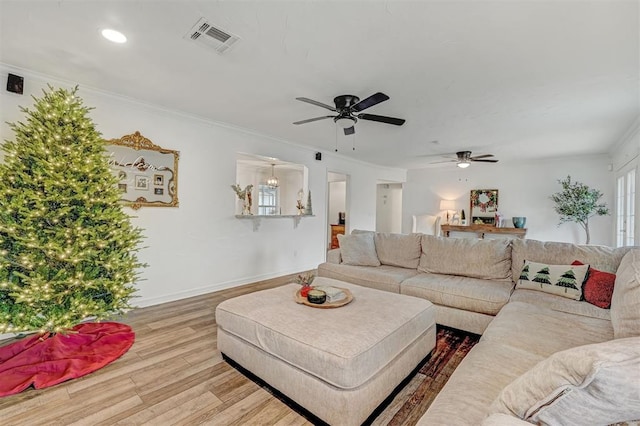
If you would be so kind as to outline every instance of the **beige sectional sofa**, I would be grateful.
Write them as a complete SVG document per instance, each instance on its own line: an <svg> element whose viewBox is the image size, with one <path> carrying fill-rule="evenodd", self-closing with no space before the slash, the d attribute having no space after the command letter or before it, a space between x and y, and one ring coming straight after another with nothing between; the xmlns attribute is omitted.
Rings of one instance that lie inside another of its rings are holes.
<svg viewBox="0 0 640 426"><path fill-rule="evenodd" d="M428 299L436 306L436 323L481 334L481 340L461 363L420 421L420 425L457 425L560 424L564 425L609 424L640 419L640 248L613 248L519 239L486 240L446 238L415 234L381 234L361 230L341 239L341 249L330 251L327 262L318 266L318 275ZM610 309L604 309L582 300L568 298L571 289L552 295L542 283L540 289L517 285L525 261L567 266L577 260L598 270L616 274Z"/></svg>

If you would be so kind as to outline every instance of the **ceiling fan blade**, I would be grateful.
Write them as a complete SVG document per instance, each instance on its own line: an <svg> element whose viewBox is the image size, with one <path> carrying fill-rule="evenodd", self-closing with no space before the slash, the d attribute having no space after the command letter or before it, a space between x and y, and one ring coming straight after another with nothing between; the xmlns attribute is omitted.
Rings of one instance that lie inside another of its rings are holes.
<svg viewBox="0 0 640 426"><path fill-rule="evenodd" d="M469 157L472 159L479 159L491 157L495 157L494 156L493 154L483 154L485 155L481 155Z"/></svg>
<svg viewBox="0 0 640 426"><path fill-rule="evenodd" d="M344 134L346 135L350 135L355 133L355 129L354 126L350 126L352 127L344 128Z"/></svg>
<svg viewBox="0 0 640 426"><path fill-rule="evenodd" d="M304 102L321 107L325 108L332 111L337 112L336 108L332 106L304 97L298 97L295 99Z"/></svg>
<svg viewBox="0 0 640 426"><path fill-rule="evenodd" d="M470 161L477 162L483 162L496 163L500 160L494 159L479 159L471 158Z"/></svg>
<svg viewBox="0 0 640 426"><path fill-rule="evenodd" d="M430 162L429 164L438 164L447 163L456 162L459 160L450 159L452 160L446 160Z"/></svg>
<svg viewBox="0 0 640 426"><path fill-rule="evenodd" d="M292 124L297 125L304 124L312 122L329 118L333 118L335 116L321 116L323 117L319 117L308 119L295 122Z"/></svg>
<svg viewBox="0 0 640 426"><path fill-rule="evenodd" d="M350 107L351 111L358 112L373 106L389 99L389 97L381 92L378 92L365 99L360 101L352 106Z"/></svg>
<svg viewBox="0 0 640 426"><path fill-rule="evenodd" d="M363 113L358 115L357 118L367 120L380 122L388 124L398 125L399 126L405 123L406 120L397 118L377 115Z"/></svg>

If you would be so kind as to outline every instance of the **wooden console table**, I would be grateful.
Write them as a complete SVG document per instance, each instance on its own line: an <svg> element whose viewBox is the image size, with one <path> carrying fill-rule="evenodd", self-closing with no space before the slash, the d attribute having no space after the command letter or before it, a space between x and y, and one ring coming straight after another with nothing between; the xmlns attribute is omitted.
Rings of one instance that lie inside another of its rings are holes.
<svg viewBox="0 0 640 426"><path fill-rule="evenodd" d="M517 236L519 238L524 238L528 229L524 228L498 227L491 225L486 225L472 224L467 226L461 225L451 225L443 224L441 226L441 230L444 236L449 237L449 232L472 232L478 234L479 238L484 238L485 234L508 234Z"/></svg>

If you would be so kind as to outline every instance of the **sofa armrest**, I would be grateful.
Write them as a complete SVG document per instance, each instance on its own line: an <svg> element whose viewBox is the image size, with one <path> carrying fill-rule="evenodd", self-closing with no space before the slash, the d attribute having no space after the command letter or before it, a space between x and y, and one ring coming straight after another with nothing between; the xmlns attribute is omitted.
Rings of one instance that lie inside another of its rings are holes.
<svg viewBox="0 0 640 426"><path fill-rule="evenodd" d="M522 426L526 425L531 426L531 423L527 422L516 417L511 415L500 413L494 413L482 422L482 426Z"/></svg>
<svg viewBox="0 0 640 426"><path fill-rule="evenodd" d="M342 260L340 252L340 248L336 249L328 250L327 255L327 263L341 264Z"/></svg>

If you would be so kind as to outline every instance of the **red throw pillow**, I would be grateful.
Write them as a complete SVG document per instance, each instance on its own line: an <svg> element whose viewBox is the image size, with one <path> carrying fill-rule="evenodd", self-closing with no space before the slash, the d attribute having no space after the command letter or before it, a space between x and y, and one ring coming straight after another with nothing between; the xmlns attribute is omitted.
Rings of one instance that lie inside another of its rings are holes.
<svg viewBox="0 0 640 426"><path fill-rule="evenodd" d="M598 270L592 267L590 267L588 271L587 278L583 286L583 293L585 301L601 308L608 309L610 308L616 275L608 272ZM572 265L582 265L584 264L577 260L572 263Z"/></svg>

